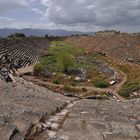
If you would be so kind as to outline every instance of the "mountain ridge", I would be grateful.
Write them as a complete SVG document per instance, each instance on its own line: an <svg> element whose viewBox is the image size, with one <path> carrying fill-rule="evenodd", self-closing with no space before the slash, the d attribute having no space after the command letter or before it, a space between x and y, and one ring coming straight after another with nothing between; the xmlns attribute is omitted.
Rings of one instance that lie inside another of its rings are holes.
<svg viewBox="0 0 140 140"><path fill-rule="evenodd" d="M80 35L84 34L91 35L94 33L92 32L87 32L73 31L69 31L60 29L56 30L44 29L34 29L28 28L20 29L16 29L12 28L14 29L8 28L4 28L0 29L0 37L6 37L10 35L19 32L17 33L22 33L26 35L27 36L32 36L30 35L35 36L45 36L46 34L50 36L65 36L76 35Z"/></svg>

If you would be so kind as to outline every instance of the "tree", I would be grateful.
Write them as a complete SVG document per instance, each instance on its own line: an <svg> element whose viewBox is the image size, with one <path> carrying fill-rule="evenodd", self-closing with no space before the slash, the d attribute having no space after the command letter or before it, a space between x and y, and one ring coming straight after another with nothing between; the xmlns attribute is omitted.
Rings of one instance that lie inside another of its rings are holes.
<svg viewBox="0 0 140 140"><path fill-rule="evenodd" d="M21 33L15 33L15 37L26 37L25 34Z"/></svg>
<svg viewBox="0 0 140 140"><path fill-rule="evenodd" d="M60 54L61 55L57 58L59 58L59 61L63 68L64 73L67 73L69 70L70 67L71 69L74 65L74 61L72 56L68 53L64 53Z"/></svg>
<svg viewBox="0 0 140 140"><path fill-rule="evenodd" d="M46 38L50 37L46 34L45 37Z"/></svg>
<svg viewBox="0 0 140 140"><path fill-rule="evenodd" d="M16 34L12 34L8 36L9 38L20 37L26 37L26 35L22 33L14 33Z"/></svg>

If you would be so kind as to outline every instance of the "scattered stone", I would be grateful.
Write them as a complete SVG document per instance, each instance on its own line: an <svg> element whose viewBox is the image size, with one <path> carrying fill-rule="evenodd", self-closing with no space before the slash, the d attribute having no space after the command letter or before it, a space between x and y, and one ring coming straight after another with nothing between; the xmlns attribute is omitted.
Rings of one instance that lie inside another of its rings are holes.
<svg viewBox="0 0 140 140"><path fill-rule="evenodd" d="M40 73L44 76L46 77L44 78L52 78L52 76L54 76L50 71L49 72L47 68L44 68L42 72Z"/></svg>
<svg viewBox="0 0 140 140"><path fill-rule="evenodd" d="M135 96L138 96L138 93L136 92L131 93Z"/></svg>
<svg viewBox="0 0 140 140"><path fill-rule="evenodd" d="M75 80L75 81L80 82L82 79L80 77L76 77Z"/></svg>
<svg viewBox="0 0 140 140"><path fill-rule="evenodd" d="M43 124L41 123L39 123L36 125L37 133L41 133L43 130Z"/></svg>
<svg viewBox="0 0 140 140"><path fill-rule="evenodd" d="M47 130L49 131L47 131L48 133L49 138L55 138L57 133L58 132L52 131Z"/></svg>
<svg viewBox="0 0 140 140"><path fill-rule="evenodd" d="M91 83L91 81L92 80L88 79L88 83Z"/></svg>
<svg viewBox="0 0 140 140"><path fill-rule="evenodd" d="M128 62L133 63L135 61L131 58L126 59Z"/></svg>
<svg viewBox="0 0 140 140"><path fill-rule="evenodd" d="M54 72L53 75L54 76L57 74Z"/></svg>
<svg viewBox="0 0 140 140"><path fill-rule="evenodd" d="M50 127L51 130L56 131L60 128L60 125L56 123L52 123L52 125Z"/></svg>
<svg viewBox="0 0 140 140"><path fill-rule="evenodd" d="M116 82L117 81L112 81L111 80L110 85L114 85Z"/></svg>

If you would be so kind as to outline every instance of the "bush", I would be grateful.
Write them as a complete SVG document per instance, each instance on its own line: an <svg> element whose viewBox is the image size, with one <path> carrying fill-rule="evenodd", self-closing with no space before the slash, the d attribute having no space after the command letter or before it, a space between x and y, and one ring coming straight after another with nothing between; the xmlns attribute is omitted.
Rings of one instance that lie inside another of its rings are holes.
<svg viewBox="0 0 140 140"><path fill-rule="evenodd" d="M60 84L59 80L54 80L53 83L58 85L59 84Z"/></svg>
<svg viewBox="0 0 140 140"><path fill-rule="evenodd" d="M77 83L73 82L72 81L71 86L76 86L76 84Z"/></svg>
<svg viewBox="0 0 140 140"><path fill-rule="evenodd" d="M82 88L83 93L84 92L87 92L87 89L86 88Z"/></svg>
<svg viewBox="0 0 140 140"><path fill-rule="evenodd" d="M34 74L36 75L40 74L42 70L43 70L45 66L40 64L36 64L34 67Z"/></svg>
<svg viewBox="0 0 140 140"><path fill-rule="evenodd" d="M39 62L34 68L34 72L37 73L41 73L41 71L45 68L46 68L51 72L55 72L68 73L72 68L76 68L77 66L77 64L75 62L74 57L76 54L81 52L81 49L65 44L58 42L58 46L53 42L52 41L52 46L49 48L48 53L51 55L41 58Z"/></svg>
<svg viewBox="0 0 140 140"><path fill-rule="evenodd" d="M93 82L94 86L97 87L101 88L105 88L109 87L109 83L103 80L97 79L96 78Z"/></svg>
<svg viewBox="0 0 140 140"><path fill-rule="evenodd" d="M134 82L126 82L123 86L119 91L118 93L120 93L118 94L126 98L130 97L131 94L136 91L140 89L140 82L136 81L132 81Z"/></svg>
<svg viewBox="0 0 140 140"><path fill-rule="evenodd" d="M65 53L60 54L58 57L59 62L61 65L63 69L63 72L66 73L68 72L70 68L74 67L74 61L72 57L69 53L65 52Z"/></svg>
<svg viewBox="0 0 140 140"><path fill-rule="evenodd" d="M22 33L14 33L16 34L12 34L8 36L9 38L20 37L26 37L26 35Z"/></svg>

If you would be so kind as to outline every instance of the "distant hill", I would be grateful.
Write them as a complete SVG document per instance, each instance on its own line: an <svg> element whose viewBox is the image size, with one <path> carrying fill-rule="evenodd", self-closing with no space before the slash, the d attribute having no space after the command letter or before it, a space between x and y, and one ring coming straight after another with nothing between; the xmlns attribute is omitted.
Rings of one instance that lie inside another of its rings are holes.
<svg viewBox="0 0 140 140"><path fill-rule="evenodd" d="M86 51L90 52L93 51L97 51L107 55L111 56L115 58L118 58L122 60L132 61L135 63L140 64L140 35L138 34L116 34L114 35L101 35L99 36L97 35L85 37L80 36L74 37L69 37L65 39L65 42L71 44L75 45L76 46L82 47L86 49Z"/></svg>
<svg viewBox="0 0 140 140"><path fill-rule="evenodd" d="M30 35L37 36L45 36L46 34L50 36L64 36L75 35L79 34L78 35L86 34L90 35L94 33L90 32L86 32L88 33L76 31L59 30L55 30L41 29L32 29L28 28L22 29L11 29L5 28L7 29L0 29L0 37L7 37L9 35L16 33L16 32L25 34L27 36L32 36Z"/></svg>

